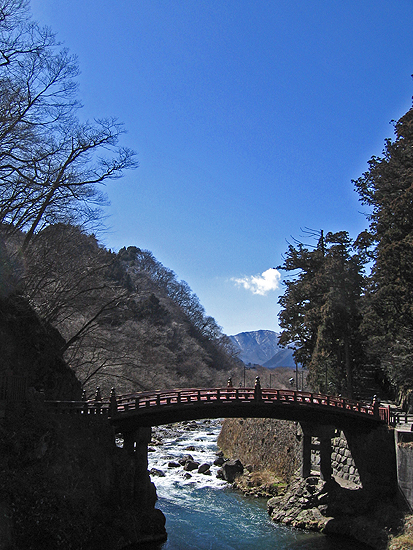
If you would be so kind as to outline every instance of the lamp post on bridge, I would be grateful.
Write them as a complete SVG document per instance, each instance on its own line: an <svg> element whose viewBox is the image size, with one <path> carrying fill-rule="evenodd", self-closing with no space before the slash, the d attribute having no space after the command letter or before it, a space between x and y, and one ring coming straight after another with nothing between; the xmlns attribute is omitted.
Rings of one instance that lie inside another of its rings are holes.
<svg viewBox="0 0 413 550"><path fill-rule="evenodd" d="M244 362L244 371L243 375L244 381L244 389L246 386L246 370L256 370L256 367L250 363L249 362L247 366Z"/></svg>
<svg viewBox="0 0 413 550"><path fill-rule="evenodd" d="M298 369L298 365L296 361L294 361L295 363L295 367L296 383L296 389L298 392L299 388L299 384Z"/></svg>

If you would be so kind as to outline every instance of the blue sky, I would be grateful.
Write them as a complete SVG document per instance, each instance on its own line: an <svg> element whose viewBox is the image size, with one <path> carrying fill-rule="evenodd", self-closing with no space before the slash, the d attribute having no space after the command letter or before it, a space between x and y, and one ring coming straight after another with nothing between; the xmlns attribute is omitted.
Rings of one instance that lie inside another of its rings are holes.
<svg viewBox="0 0 413 550"><path fill-rule="evenodd" d="M123 0L31 0L33 18L51 27L65 46L78 56L81 74L79 79L84 118L116 116L128 129L122 143L136 150L141 167L105 187L110 200L108 230L99 237L105 246L114 250L131 245L150 250L156 258L187 282L205 307L227 334L260 329L278 330L278 296L283 290L279 275L271 268L280 264L290 237L300 238L302 227L331 231L346 230L354 237L368 224L351 182L366 170L368 158L383 151L384 139L394 135L390 120L396 120L411 107L413 90L413 0L349 0Z"/></svg>

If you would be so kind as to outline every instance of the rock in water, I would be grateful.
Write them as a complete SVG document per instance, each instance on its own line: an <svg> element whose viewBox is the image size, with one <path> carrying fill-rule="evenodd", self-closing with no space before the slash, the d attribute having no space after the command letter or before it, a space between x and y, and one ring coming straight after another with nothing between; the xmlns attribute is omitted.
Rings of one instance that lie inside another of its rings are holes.
<svg viewBox="0 0 413 550"><path fill-rule="evenodd" d="M236 477L243 474L244 468L239 458L234 460L230 460L226 462L222 465L222 474L224 479L230 483L234 482Z"/></svg>
<svg viewBox="0 0 413 550"><path fill-rule="evenodd" d="M200 466L199 462L189 460L185 463L184 468L185 471L191 471L196 469Z"/></svg>
<svg viewBox="0 0 413 550"><path fill-rule="evenodd" d="M182 464L180 465L184 466L186 462L194 460L192 455L188 454L184 454L183 457L178 460L179 464Z"/></svg>
<svg viewBox="0 0 413 550"><path fill-rule="evenodd" d="M149 472L150 475L152 476L165 477L165 473L162 471L158 469L154 468L152 468Z"/></svg>
<svg viewBox="0 0 413 550"><path fill-rule="evenodd" d="M207 463L203 463L205 464L201 464L198 469L198 473L204 474L208 472L210 469L210 465Z"/></svg>

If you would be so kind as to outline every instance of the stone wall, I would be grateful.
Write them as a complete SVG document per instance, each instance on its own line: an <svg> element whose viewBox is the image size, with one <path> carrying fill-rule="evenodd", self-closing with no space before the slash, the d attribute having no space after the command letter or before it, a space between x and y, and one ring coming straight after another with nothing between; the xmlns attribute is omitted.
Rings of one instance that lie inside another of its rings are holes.
<svg viewBox="0 0 413 550"><path fill-rule="evenodd" d="M332 472L334 476L356 485L361 486L361 482L358 470L348 445L347 440L343 432L336 430L336 436L331 441L332 450L331 459ZM317 447L319 446L319 439L313 436L312 440L311 461L312 467L315 471L319 471L320 465L320 453Z"/></svg>
<svg viewBox="0 0 413 550"><path fill-rule="evenodd" d="M294 422L269 419L226 419L223 424L222 430L218 440L218 445L228 457L240 459L244 465L251 465L255 470L266 469L275 473L285 480L290 480L292 476L301 466L301 447L302 431L300 425ZM357 485L361 485L360 477L343 431L336 431L336 436L332 440L332 454L331 458L333 475ZM318 437L313 437L311 454L312 470L319 471L320 465L320 454L318 449L319 441Z"/></svg>
<svg viewBox="0 0 413 550"><path fill-rule="evenodd" d="M331 459L332 472L334 476L358 485L362 485L360 479L356 465L352 456L344 433L340 431L336 431L336 436L331 441L332 450ZM320 444L318 438L312 438L312 448L311 457L312 467L317 471L319 470L320 460L320 454L316 447Z"/></svg>
<svg viewBox="0 0 413 550"><path fill-rule="evenodd" d="M392 430L383 425L366 432L356 430L338 431L331 427L331 474L336 477L363 488L372 495L381 495L392 496L397 492L396 468L396 461ZM313 436L311 440L311 472L320 472L320 440ZM309 430L304 426L308 433L317 433L317 427Z"/></svg>
<svg viewBox="0 0 413 550"><path fill-rule="evenodd" d="M398 486L411 511L413 508L413 432L399 431L395 430L395 437L396 452L397 464L397 468Z"/></svg>
<svg viewBox="0 0 413 550"><path fill-rule="evenodd" d="M300 467L302 462L302 443L303 433L299 423L270 419L226 419L217 443L227 457L240 459L244 465L251 465L254 470L269 470L288 482ZM334 476L366 489L370 492L390 495L394 494L397 487L395 453L392 433L385 426L365 433L355 431L346 433L338 430L333 430L331 462L332 472ZM311 467L315 472L319 471L320 457L318 447L319 441L317 437L312 437Z"/></svg>
<svg viewBox="0 0 413 550"><path fill-rule="evenodd" d="M361 482L358 470L351 453L345 436L343 432L338 432L336 437L332 441L332 463L333 475L340 478L351 482L356 485L361 485Z"/></svg>
<svg viewBox="0 0 413 550"><path fill-rule="evenodd" d="M250 465L255 470L269 470L284 481L289 481L300 466L301 429L297 422L271 419L226 419L223 423L222 429L218 439L218 445L227 458L239 458L244 465Z"/></svg>

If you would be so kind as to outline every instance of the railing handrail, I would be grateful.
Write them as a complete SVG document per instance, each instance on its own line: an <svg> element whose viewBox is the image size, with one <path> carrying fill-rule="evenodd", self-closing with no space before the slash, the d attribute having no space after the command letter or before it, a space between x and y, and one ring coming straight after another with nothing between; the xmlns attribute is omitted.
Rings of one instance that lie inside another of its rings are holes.
<svg viewBox="0 0 413 550"><path fill-rule="evenodd" d="M106 415L119 418L126 414L136 414L145 409L158 410L167 406L174 407L187 407L196 404L204 404L208 406L212 403L218 404L245 403L258 402L266 406L272 403L277 403L287 406L295 405L327 410L339 409L345 414L373 418L389 423L393 422L390 407L384 407L338 396L288 389L264 388L238 387L229 386L217 388L177 388L173 389L138 392L115 396L114 390L110 398L100 398L100 390L94 398L88 400L68 401L50 401L44 402L55 412L63 414L73 414Z"/></svg>

